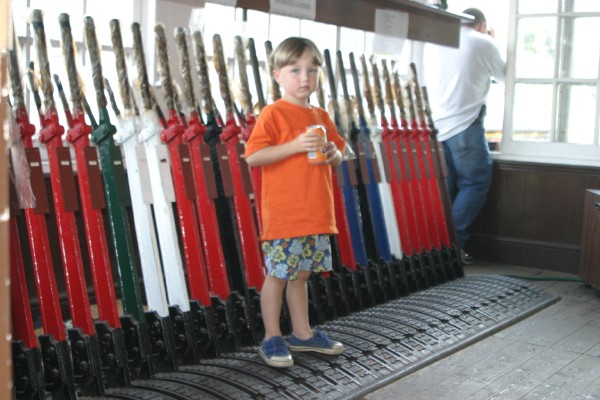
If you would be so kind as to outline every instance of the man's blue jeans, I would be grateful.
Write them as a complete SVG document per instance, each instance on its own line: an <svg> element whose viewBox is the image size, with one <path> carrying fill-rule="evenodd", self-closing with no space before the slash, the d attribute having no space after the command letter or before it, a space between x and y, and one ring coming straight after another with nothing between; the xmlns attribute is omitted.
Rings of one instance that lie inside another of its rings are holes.
<svg viewBox="0 0 600 400"><path fill-rule="evenodd" d="M465 246L469 238L468 230L484 204L492 180L492 160L485 135L482 116L475 120L466 130L443 142L444 153L448 169L447 185L452 202L452 212L458 239L457 245L461 250Z"/></svg>

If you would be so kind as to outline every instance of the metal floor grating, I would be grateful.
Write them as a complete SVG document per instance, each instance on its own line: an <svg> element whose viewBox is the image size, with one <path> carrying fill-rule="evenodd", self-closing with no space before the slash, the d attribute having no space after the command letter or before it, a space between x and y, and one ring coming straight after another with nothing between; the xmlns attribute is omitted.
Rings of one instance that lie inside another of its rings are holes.
<svg viewBox="0 0 600 400"><path fill-rule="evenodd" d="M465 277L320 325L321 329L344 343L346 350L339 356L304 353L294 353L294 366L289 369L277 369L266 366L258 354L255 346L214 359L206 359L195 365L182 367L176 372L158 374L151 380L134 381L131 387L109 389L103 399L191 400L202 399L247 399L251 400L276 399L356 399L498 331L558 301L559 297L547 293L530 283L512 278L493 275Z"/></svg>

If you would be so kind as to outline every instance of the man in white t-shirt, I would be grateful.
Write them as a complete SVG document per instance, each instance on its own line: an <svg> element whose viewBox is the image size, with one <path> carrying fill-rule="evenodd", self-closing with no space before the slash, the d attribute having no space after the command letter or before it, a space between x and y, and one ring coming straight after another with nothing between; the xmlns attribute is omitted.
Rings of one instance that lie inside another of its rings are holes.
<svg viewBox="0 0 600 400"><path fill-rule="evenodd" d="M458 240L457 244L461 251L465 265L473 261L463 250L469 238L468 231L484 203L491 183L492 175L492 159L490 155L483 124L486 98L492 81L504 81L505 63L487 27L485 15L478 9L470 8L462 12L472 16L474 20L461 25L459 49L430 44L424 47L423 61L424 81L428 89L434 123L438 131L438 138L443 144L448 171L447 185L452 201L452 209Z"/></svg>

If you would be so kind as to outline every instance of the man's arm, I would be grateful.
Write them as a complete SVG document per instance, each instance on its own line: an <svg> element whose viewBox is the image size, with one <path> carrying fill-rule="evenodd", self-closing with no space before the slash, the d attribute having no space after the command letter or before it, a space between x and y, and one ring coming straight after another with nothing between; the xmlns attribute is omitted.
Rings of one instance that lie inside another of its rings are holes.
<svg viewBox="0 0 600 400"><path fill-rule="evenodd" d="M494 40L489 37L489 46L487 52L486 58L491 76L493 77L495 82L504 82L505 77L506 63L501 55L499 50Z"/></svg>

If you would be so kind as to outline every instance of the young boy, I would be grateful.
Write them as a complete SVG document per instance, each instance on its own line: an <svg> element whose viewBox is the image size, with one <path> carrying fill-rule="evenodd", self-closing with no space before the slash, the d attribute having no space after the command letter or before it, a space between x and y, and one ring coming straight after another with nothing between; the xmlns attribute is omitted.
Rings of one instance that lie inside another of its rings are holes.
<svg viewBox="0 0 600 400"><path fill-rule="evenodd" d="M282 42L271 54L274 78L284 90L283 98L264 108L246 145L246 160L249 166L262 166L262 205L263 247L268 274L261 290L261 308L265 334L259 353L267 364L274 367L290 367L294 363L288 348L293 351L312 351L335 355L343 352L343 344L330 339L321 331L311 329L308 316L307 282L313 272L318 273L333 270L329 235L337 233L334 209L331 167L341 164L345 144L325 110L309 105L309 97L316 90L323 57L314 43L306 38L290 37ZM284 289L292 324L292 332L286 345L279 325ZM308 153L323 151L325 161L317 165L309 162ZM307 128L314 125L321 125L326 133L327 142L316 132Z"/></svg>

